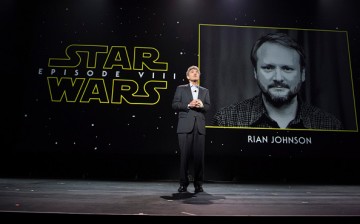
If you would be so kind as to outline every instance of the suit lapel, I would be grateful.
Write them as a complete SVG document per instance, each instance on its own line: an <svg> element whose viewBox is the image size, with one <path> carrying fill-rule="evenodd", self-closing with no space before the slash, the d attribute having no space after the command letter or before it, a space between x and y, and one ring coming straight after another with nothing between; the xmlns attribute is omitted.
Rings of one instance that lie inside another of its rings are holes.
<svg viewBox="0 0 360 224"><path fill-rule="evenodd" d="M204 95L204 90L203 92L202 88L199 87L199 91L198 98L199 99L203 101Z"/></svg>
<svg viewBox="0 0 360 224"><path fill-rule="evenodd" d="M187 89L186 93L190 100L190 101L194 99L193 98L191 90L190 84L187 84Z"/></svg>

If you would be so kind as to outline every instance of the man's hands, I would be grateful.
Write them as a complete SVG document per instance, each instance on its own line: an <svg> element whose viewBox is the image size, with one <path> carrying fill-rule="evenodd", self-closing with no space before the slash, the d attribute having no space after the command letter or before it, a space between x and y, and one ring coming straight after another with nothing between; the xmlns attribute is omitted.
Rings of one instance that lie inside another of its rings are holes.
<svg viewBox="0 0 360 224"><path fill-rule="evenodd" d="M204 106L201 100L199 99L195 99L191 101L188 105L189 108L203 108Z"/></svg>

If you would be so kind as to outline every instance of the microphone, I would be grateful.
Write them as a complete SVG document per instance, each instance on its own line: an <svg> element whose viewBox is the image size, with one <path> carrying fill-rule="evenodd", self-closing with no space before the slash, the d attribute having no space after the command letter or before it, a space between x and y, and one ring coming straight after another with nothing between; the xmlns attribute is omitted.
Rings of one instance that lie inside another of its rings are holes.
<svg viewBox="0 0 360 224"><path fill-rule="evenodd" d="M198 92L197 91L195 88L194 92Z"/></svg>

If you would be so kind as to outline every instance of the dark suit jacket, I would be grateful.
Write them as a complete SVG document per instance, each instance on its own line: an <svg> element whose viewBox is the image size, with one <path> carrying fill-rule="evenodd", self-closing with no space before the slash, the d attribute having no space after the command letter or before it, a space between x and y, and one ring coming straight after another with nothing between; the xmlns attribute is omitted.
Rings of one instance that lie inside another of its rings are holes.
<svg viewBox="0 0 360 224"><path fill-rule="evenodd" d="M204 108L198 108L188 109L188 105L193 99L190 84L182 85L177 87L172 103L172 108L180 113L178 115L178 120L177 133L188 133L192 131L194 124L195 120L196 120L200 134L205 134L205 115L206 111L210 108L210 99L209 90L203 87L199 86L199 91L198 98L203 102Z"/></svg>

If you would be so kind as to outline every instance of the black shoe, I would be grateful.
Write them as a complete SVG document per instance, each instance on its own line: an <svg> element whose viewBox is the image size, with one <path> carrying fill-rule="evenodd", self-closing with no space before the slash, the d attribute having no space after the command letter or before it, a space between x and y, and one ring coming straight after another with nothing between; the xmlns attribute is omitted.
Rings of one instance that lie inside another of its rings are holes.
<svg viewBox="0 0 360 224"><path fill-rule="evenodd" d="M196 186L195 189L195 193L203 192L204 191L202 186Z"/></svg>
<svg viewBox="0 0 360 224"><path fill-rule="evenodd" d="M178 192L183 193L181 192L186 192L187 191L187 187L183 185L180 185L179 189L178 187Z"/></svg>

